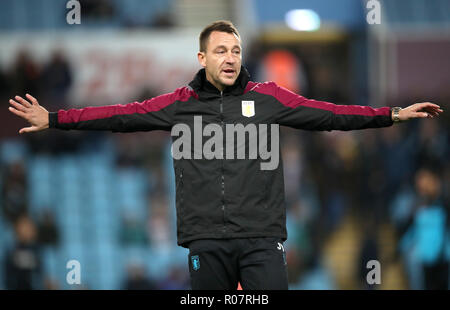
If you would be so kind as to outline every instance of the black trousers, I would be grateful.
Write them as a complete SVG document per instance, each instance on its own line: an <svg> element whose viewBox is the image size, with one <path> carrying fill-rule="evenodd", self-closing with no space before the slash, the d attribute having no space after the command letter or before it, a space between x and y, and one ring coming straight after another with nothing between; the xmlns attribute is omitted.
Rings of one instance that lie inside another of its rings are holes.
<svg viewBox="0 0 450 310"><path fill-rule="evenodd" d="M244 290L288 290L288 285L286 255L281 239L277 238L245 238L241 239L206 239L196 240L189 243L189 267L191 282L191 286L193 290L236 290L239 282Z"/></svg>

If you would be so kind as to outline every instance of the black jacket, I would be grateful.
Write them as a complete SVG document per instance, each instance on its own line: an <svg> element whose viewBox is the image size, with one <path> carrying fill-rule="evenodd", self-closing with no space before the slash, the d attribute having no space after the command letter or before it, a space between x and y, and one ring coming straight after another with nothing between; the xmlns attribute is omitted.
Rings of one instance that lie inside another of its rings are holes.
<svg viewBox="0 0 450 310"><path fill-rule="evenodd" d="M179 88L172 93L159 96L140 103L136 102L128 104L65 110L50 113L50 127L63 129L108 130L115 132L127 132L157 130L171 130L175 124L184 123L194 132L194 116L202 116L202 129L208 124L218 124L223 130L225 140L226 124L255 124L259 135L260 124L267 124L268 145L271 145L270 123L308 130L351 130L367 128L384 127L392 125L390 107L385 107L376 109L366 106L335 105L330 103L307 99L271 82L262 83L250 82L248 72L242 67L241 73L233 86L227 87L222 93L205 79L205 69L199 71L189 86ZM214 238L276 237L287 239L283 171L280 153L278 166L272 170L262 170L260 165L263 161L259 155L255 159L251 159L248 152L249 142L248 137L245 141L246 157L243 159L231 159L227 156L223 159L204 159L184 158L174 161L176 180L176 204L178 244L184 246L190 241L197 239ZM244 111L243 101L250 101L251 109ZM210 137L203 137L202 146ZM174 141L180 137L172 136ZM191 155L195 151L192 146ZM237 148L235 139L235 154Z"/></svg>

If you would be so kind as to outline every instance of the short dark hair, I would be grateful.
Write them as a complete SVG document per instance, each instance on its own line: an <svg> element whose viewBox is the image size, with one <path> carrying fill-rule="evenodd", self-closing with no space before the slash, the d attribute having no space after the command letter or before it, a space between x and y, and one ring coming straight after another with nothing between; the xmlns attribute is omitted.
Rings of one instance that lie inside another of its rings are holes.
<svg viewBox="0 0 450 310"><path fill-rule="evenodd" d="M199 44L200 52L205 52L206 50L207 43L211 33L214 31L224 32L232 34L234 34L239 38L241 37L240 36L236 28L231 21L223 20L218 20L205 27L200 34L199 39Z"/></svg>

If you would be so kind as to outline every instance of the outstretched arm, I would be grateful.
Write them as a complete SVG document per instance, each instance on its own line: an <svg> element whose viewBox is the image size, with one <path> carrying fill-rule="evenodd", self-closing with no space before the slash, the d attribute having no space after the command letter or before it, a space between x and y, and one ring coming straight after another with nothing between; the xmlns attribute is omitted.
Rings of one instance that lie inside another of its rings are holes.
<svg viewBox="0 0 450 310"><path fill-rule="evenodd" d="M170 130L173 124L173 116L175 108L175 102L188 100L190 96L195 96L191 88L183 87L171 93L162 95L140 102L136 102L106 106L98 106L79 109L60 110L56 112L49 112L44 108L38 104L37 100L31 96L27 94L27 97L32 103L16 95L16 100L10 100L11 106L10 111L28 121L32 126L23 128L18 133L38 131L48 128L56 128L66 130L106 130L116 132L126 132L159 130Z"/></svg>
<svg viewBox="0 0 450 310"><path fill-rule="evenodd" d="M369 106L349 105L337 105L332 103L308 99L292 92L271 82L260 85L260 89L255 91L271 95L277 99L278 102L276 115L278 124L300 129L313 130L352 130L370 128L375 128L391 126L394 122L394 109L389 107L373 108ZM417 103L400 110L398 116L398 121L402 122L416 118L433 118L443 112L438 105L428 102L423 103Z"/></svg>
<svg viewBox="0 0 450 310"><path fill-rule="evenodd" d="M29 122L31 126L20 129L19 132L20 134L24 133L40 131L49 128L49 113L44 107L40 106L38 102L35 98L28 94L26 94L28 101L23 98L19 96L15 96L16 101L12 99L9 101L12 106L8 107L10 111L15 114Z"/></svg>

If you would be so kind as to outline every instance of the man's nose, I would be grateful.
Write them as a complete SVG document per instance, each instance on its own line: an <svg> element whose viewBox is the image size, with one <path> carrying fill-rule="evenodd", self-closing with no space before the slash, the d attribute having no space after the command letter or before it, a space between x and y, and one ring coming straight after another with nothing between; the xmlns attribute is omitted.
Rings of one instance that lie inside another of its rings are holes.
<svg viewBox="0 0 450 310"><path fill-rule="evenodd" d="M228 52L226 55L226 62L232 64L234 64L236 60L235 59L233 56L232 52Z"/></svg>

